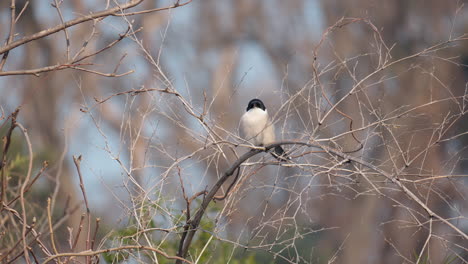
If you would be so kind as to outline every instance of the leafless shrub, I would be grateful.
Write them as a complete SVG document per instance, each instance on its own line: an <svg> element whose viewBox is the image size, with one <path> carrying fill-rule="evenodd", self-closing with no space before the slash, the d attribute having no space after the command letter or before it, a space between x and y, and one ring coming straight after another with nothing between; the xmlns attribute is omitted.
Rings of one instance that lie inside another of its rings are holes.
<svg viewBox="0 0 468 264"><path fill-rule="evenodd" d="M15 33L32 8L27 1L19 7L11 0L9 32L5 46L0 47L0 76L32 76L22 81L24 94L31 95L36 77L48 73L37 85L53 82L50 88L40 90L36 98L25 97L21 107L8 114L9 104L2 108L2 126L3 140L1 172L2 187L1 220L2 224L0 262L83 262L87 263L132 261L146 263L251 263L262 262L295 263L464 263L468 261L466 162L466 116L468 99L463 57L458 53L468 40L467 34L456 29L456 21L466 9L457 2L446 14L454 20L448 35L404 49L400 43L383 27L388 21L367 17L334 17L327 2L323 7L330 24L315 41L294 34L290 28L275 24L272 7L277 7L290 17L305 7L305 1L264 3L240 1L227 16L223 4L208 1L204 3L176 2L161 8L145 1L107 2L102 10L67 20L63 11L79 10L79 3L52 2L60 24L17 39ZM277 127L278 142L264 148L250 145L237 135L237 122L247 100L261 94ZM277 76L280 90L264 82L266 92L242 89L249 72L239 74L240 52L234 42L244 34L261 46ZM16 47L37 49L42 39L63 31L62 45L44 45L61 51L60 62L18 70L14 68L22 63L11 57ZM173 40L187 32L172 24L185 4L200 16L192 19L203 23L192 29L198 36L189 52ZM279 162L264 153L279 145L288 150L291 162ZM61 97L74 110L61 120L56 113L60 107L49 101ZM99 161L112 160L96 169L93 155L75 153L89 148L101 150ZM89 184L104 168L113 180L102 179L100 187ZM43 162L35 155L48 148L54 149L49 162ZM97 195L111 200L105 209L95 205ZM60 85L78 87L79 92L63 92ZM62 133L52 132L52 127L64 128ZM109 28L120 32L108 37ZM221 49L212 59L213 47ZM185 56L184 63L171 63ZM92 139L83 136L92 129ZM118 17L111 23L104 19Z"/></svg>

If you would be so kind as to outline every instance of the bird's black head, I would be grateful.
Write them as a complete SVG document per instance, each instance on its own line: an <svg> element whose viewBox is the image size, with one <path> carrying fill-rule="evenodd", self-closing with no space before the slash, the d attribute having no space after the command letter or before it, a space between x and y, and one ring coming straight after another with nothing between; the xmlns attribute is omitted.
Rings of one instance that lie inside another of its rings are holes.
<svg viewBox="0 0 468 264"><path fill-rule="evenodd" d="M259 99L252 99L248 104L247 111L248 111L253 108L259 108L265 111L266 108L263 102Z"/></svg>

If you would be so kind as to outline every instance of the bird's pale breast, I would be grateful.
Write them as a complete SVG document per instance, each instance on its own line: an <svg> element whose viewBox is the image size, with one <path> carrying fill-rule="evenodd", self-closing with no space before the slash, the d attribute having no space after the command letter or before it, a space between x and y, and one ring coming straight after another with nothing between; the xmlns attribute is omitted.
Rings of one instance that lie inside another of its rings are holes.
<svg viewBox="0 0 468 264"><path fill-rule="evenodd" d="M241 123L241 128L243 133L244 138L250 142L255 145L264 145L264 134L266 127L268 123L268 114L267 112L257 108L255 108L248 111L242 118Z"/></svg>

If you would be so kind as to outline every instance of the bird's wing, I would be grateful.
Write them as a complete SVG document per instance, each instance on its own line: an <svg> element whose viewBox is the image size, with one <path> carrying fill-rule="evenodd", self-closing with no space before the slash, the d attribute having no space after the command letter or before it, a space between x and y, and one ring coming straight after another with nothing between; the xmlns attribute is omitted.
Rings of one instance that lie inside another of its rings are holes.
<svg viewBox="0 0 468 264"><path fill-rule="evenodd" d="M244 125L245 127L244 117L245 113L244 116L243 114L239 122L239 136L242 138L246 137L245 136L245 130Z"/></svg>

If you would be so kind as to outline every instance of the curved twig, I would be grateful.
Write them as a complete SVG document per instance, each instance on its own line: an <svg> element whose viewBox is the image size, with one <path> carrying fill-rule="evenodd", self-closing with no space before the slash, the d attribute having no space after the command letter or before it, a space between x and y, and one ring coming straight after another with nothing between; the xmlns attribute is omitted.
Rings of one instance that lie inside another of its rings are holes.
<svg viewBox="0 0 468 264"><path fill-rule="evenodd" d="M90 250L79 252L62 253L54 255L51 256L44 261L43 264L45 264L57 258L63 257L86 256L95 256L100 254L107 253L115 251L119 251L128 249L145 250L155 252L163 256L168 259L175 259L179 261L191 264L192 262L183 258L181 258L177 256L172 256L168 255L164 252L158 249L146 246L138 245L128 245L126 246L122 246L118 247L99 250L94 251Z"/></svg>
<svg viewBox="0 0 468 264"><path fill-rule="evenodd" d="M237 171L237 173L234 179L230 185L229 186L224 195L220 196L214 196L213 200L214 199L216 201L220 201L225 199L230 192L232 188L236 183L238 178L239 178L240 173L240 169L238 166Z"/></svg>

